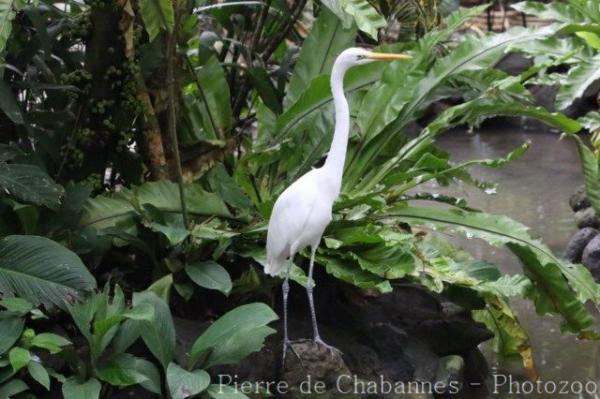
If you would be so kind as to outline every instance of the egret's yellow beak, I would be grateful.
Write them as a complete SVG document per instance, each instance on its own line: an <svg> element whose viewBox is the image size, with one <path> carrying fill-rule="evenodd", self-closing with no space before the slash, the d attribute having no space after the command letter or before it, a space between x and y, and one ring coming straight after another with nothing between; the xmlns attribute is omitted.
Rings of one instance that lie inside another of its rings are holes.
<svg viewBox="0 0 600 399"><path fill-rule="evenodd" d="M408 60L412 59L412 57L408 55L402 54L388 53L384 53L370 52L368 56L370 59L382 61L404 60Z"/></svg>

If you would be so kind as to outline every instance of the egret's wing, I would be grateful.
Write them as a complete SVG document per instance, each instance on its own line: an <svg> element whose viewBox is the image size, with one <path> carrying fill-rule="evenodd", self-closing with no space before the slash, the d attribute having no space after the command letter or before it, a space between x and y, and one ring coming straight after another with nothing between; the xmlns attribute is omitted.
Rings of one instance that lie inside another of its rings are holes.
<svg viewBox="0 0 600 399"><path fill-rule="evenodd" d="M296 245L296 251L307 245L304 239L310 231L307 227L315 210L319 207L319 199L318 190L309 175L305 175L285 190L277 200L274 206L269 223L267 239L267 259L270 269L277 267L281 268L283 263L290 254L290 250Z"/></svg>

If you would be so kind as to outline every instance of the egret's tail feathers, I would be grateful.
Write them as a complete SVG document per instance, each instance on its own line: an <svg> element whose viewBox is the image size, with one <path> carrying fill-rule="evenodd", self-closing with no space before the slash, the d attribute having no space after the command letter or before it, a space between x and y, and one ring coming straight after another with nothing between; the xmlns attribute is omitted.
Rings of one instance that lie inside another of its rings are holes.
<svg viewBox="0 0 600 399"><path fill-rule="evenodd" d="M285 265L285 259L272 258L268 259L268 260L264 270L266 274L273 276L278 276L283 269Z"/></svg>

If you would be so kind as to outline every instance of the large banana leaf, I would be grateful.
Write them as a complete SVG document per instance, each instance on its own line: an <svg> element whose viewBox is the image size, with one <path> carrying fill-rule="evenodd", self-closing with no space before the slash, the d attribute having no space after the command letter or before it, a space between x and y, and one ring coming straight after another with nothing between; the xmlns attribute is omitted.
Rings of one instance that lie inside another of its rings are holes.
<svg viewBox="0 0 600 399"><path fill-rule="evenodd" d="M321 12L310 33L304 42L297 61L284 98L284 108L287 108L297 100L310 84L313 79L323 74L329 74L336 57L345 49L353 45L356 34L356 30L353 24L348 28L344 28L340 20L328 9L324 8Z"/></svg>
<svg viewBox="0 0 600 399"><path fill-rule="evenodd" d="M581 265L574 265L559 259L539 240L533 238L528 234L527 227L507 217L457 209L422 208L408 206L394 208L382 215L384 217L394 217L414 225L421 225L435 228L446 228L453 232L463 234L468 238L480 238L495 246L506 245L521 259L526 273L538 289L535 294L538 311L542 313L552 312L561 314L565 320L564 329L574 332L580 332L592 326L593 320L584 305L586 301L592 300L596 305L600 304L600 286L596 284L589 271Z"/></svg>
<svg viewBox="0 0 600 399"><path fill-rule="evenodd" d="M80 297L83 292L91 290L96 287L96 281L76 254L56 242L46 238L37 236L25 236L13 235L6 237L0 241L0 292L5 295L15 294L24 298L35 304L42 303L48 305L53 304L63 308L69 300Z"/></svg>

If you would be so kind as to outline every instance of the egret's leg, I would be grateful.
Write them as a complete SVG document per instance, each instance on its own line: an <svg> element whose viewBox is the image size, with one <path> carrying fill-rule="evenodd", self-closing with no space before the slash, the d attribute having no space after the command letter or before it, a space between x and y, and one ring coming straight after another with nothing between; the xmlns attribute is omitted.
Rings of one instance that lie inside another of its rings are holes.
<svg viewBox="0 0 600 399"><path fill-rule="evenodd" d="M319 343L321 340L318 328L314 303L313 294L315 283L313 278L313 274L314 260L317 247L311 248L311 255L309 267L308 280L306 288L309 302L313 330L314 340Z"/></svg>
<svg viewBox="0 0 600 399"><path fill-rule="evenodd" d="M282 363L282 370L285 371L286 358L288 347L292 352L299 360L302 367L304 367L302 360L291 344L288 333L288 299L290 287L289 282L289 276L291 268L291 264L287 270L284 281L282 285L283 305L283 326L284 338L283 342Z"/></svg>
<svg viewBox="0 0 600 399"><path fill-rule="evenodd" d="M289 269L285 277L284 281L282 285L283 303L283 324L284 338L283 345L282 364L282 368L285 368L285 362L286 358L287 350L290 344L288 333L288 297L290 288L289 285Z"/></svg>
<svg viewBox="0 0 600 399"><path fill-rule="evenodd" d="M314 302L313 293L314 288L315 284L313 277L313 273L314 261L317 246L311 248L311 257L309 267L307 290L311 315L314 337L314 342L327 348L331 353L336 352L340 353L338 349L332 346L325 343L321 338L319 333Z"/></svg>

